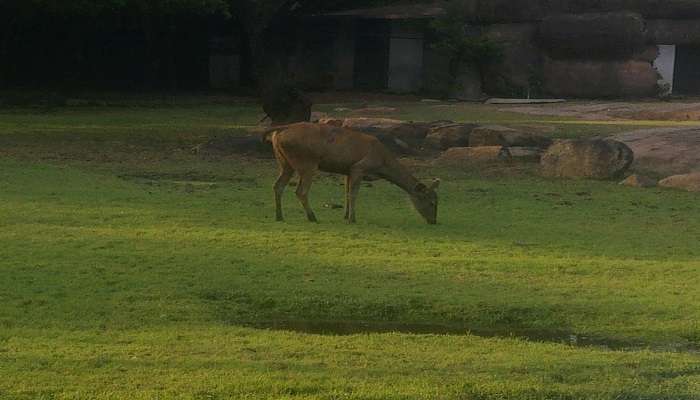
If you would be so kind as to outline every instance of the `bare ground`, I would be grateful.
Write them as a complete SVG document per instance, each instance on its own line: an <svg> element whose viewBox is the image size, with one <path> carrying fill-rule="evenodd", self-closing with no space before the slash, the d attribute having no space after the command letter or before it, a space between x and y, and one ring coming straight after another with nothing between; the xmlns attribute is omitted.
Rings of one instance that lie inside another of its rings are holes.
<svg viewBox="0 0 700 400"><path fill-rule="evenodd" d="M646 101L628 102L620 101L608 102L602 101L572 102L553 104L499 107L499 111L512 112L535 115L572 118L595 121L628 120L642 120L647 121L651 120L668 121L700 121L700 101Z"/></svg>

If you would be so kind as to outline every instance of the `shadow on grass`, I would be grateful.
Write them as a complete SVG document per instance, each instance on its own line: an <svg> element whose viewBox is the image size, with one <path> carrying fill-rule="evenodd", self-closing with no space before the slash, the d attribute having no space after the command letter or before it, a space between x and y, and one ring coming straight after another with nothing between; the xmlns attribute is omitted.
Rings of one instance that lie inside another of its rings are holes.
<svg viewBox="0 0 700 400"><path fill-rule="evenodd" d="M397 333L423 335L470 335L488 338L511 338L544 343L553 343L581 347L597 347L607 350L623 350L640 349L644 347L641 343L601 337L585 336L564 330L504 329L496 329L490 330L480 329L476 330L464 325L405 323L398 322L366 321L281 320L269 320L267 321L243 322L237 325L251 328L284 331L333 336L343 336L365 334ZM700 347L687 351L699 351Z"/></svg>

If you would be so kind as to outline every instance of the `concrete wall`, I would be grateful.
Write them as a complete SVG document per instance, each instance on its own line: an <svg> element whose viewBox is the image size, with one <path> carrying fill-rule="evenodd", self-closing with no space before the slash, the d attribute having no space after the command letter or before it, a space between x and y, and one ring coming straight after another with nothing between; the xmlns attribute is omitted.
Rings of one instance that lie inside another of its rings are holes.
<svg viewBox="0 0 700 400"><path fill-rule="evenodd" d="M388 87L390 91L402 93L418 92L422 87L422 77L424 53L424 40L422 30L412 25L400 22L393 22L391 29L391 35L389 45L389 58Z"/></svg>
<svg viewBox="0 0 700 400"><path fill-rule="evenodd" d="M334 46L334 80L333 85L334 89L343 90L352 89L354 84L355 48L355 33L354 24L345 22L338 27L338 34Z"/></svg>

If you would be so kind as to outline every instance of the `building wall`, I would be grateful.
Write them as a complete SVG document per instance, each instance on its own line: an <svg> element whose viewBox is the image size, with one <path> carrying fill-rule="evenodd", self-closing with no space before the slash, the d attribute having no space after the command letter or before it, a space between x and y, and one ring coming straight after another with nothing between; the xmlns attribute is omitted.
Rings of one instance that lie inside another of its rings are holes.
<svg viewBox="0 0 700 400"><path fill-rule="evenodd" d="M389 58L388 89L393 92L402 93L406 93L417 92L422 89L423 54L424 44L422 28L417 26L401 22L392 22L391 35L389 43Z"/></svg>
<svg viewBox="0 0 700 400"><path fill-rule="evenodd" d="M338 33L334 45L334 68L333 85L334 89L345 90L353 88L354 84L355 49L356 45L354 24L346 22L338 25Z"/></svg>
<svg viewBox="0 0 700 400"><path fill-rule="evenodd" d="M690 73L700 69L693 46L700 46L700 20L649 19L645 14L623 11L596 13L561 14L530 19L526 22L492 23L481 26L482 34L499 44L503 50L503 58L500 62L484 65L480 68L483 90L491 96L536 97L546 96L591 98L604 97L646 97L666 94L675 89L680 93L688 93L700 87L700 74ZM434 51L430 46L425 24L374 20L370 23L366 21L348 20L336 24L337 34L332 45L332 89L388 90L400 93L421 92L440 97L449 93L454 80L449 72L449 60ZM688 72L682 75L681 86L674 86L679 80L678 67ZM678 64L679 47L686 56ZM378 29L384 24L390 28Z"/></svg>

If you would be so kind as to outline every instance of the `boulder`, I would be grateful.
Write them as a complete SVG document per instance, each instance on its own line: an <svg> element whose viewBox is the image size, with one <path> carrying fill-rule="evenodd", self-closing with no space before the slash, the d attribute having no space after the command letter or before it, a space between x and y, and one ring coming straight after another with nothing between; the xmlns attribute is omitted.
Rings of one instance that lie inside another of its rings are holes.
<svg viewBox="0 0 700 400"><path fill-rule="evenodd" d="M512 160L518 162L539 162L543 153L543 149L538 147L508 147Z"/></svg>
<svg viewBox="0 0 700 400"><path fill-rule="evenodd" d="M345 119L342 126L351 129L367 133L381 133L391 135L408 143L413 144L422 142L426 137L430 128L428 124L409 122L399 120L383 118L370 118L359 117L355 118L349 118Z"/></svg>
<svg viewBox="0 0 700 400"><path fill-rule="evenodd" d="M594 98L601 97L646 97L657 96L659 89L658 81L659 77L658 72L650 62L636 60L620 61L598 60L557 60L546 58L544 68L544 91L548 94L560 97Z"/></svg>
<svg viewBox="0 0 700 400"><path fill-rule="evenodd" d="M594 139L596 140L562 140L549 147L542 157L540 163L543 175L551 177L568 178L611 179L621 176L628 170L634 159L634 154L630 148L623 143L613 140Z"/></svg>
<svg viewBox="0 0 700 400"><path fill-rule="evenodd" d="M431 130L434 129L452 125L454 125L458 124L457 122L450 120L434 120L436 121L429 122L428 125Z"/></svg>
<svg viewBox="0 0 700 400"><path fill-rule="evenodd" d="M453 147L444 152L436 161L437 165L450 166L459 166L471 164L490 163L499 163L511 161L511 156L508 148L500 146L489 146L487 147Z"/></svg>
<svg viewBox="0 0 700 400"><path fill-rule="evenodd" d="M319 124L329 125L338 127L342 127L344 122L344 119L340 118L328 117L324 118L320 118L318 121Z"/></svg>
<svg viewBox="0 0 700 400"><path fill-rule="evenodd" d="M471 124L459 124L453 123L432 128L425 140L426 145L431 148L441 150L445 150L454 147L469 147L470 132L479 125Z"/></svg>
<svg viewBox="0 0 700 400"><path fill-rule="evenodd" d="M310 122L319 122L324 119L328 119L329 117L326 113L322 112L312 112L310 116Z"/></svg>
<svg viewBox="0 0 700 400"><path fill-rule="evenodd" d="M645 17L649 19L667 18L676 20L700 17L700 10L696 0L591 0L491 0L464 0L465 4L469 5L468 15L473 15L474 22L487 23L499 22L540 21L544 16L551 15L585 13L598 12L624 11L628 10L641 13Z"/></svg>
<svg viewBox="0 0 700 400"><path fill-rule="evenodd" d="M355 116L372 115L381 115L390 113L394 113L398 111L398 109L393 107L367 107L353 110L350 114Z"/></svg>
<svg viewBox="0 0 700 400"><path fill-rule="evenodd" d="M375 136L383 145L396 154L403 155L415 155L417 152L413 147L406 142L392 135L380 132L376 133L371 132L367 134Z"/></svg>
<svg viewBox="0 0 700 400"><path fill-rule="evenodd" d="M652 178L637 174L633 174L621 182L620 181L620 185L631 187L642 188L649 188L657 186L657 180Z"/></svg>
<svg viewBox="0 0 700 400"><path fill-rule="evenodd" d="M668 188L680 189L692 192L700 192L700 172L696 172L688 174L680 175L675 175L667 178L660 181L658 185L661 187Z"/></svg>
<svg viewBox="0 0 700 400"><path fill-rule="evenodd" d="M659 20L650 20L647 24L648 35L650 42L664 44L687 45L697 45L700 41L700 20L696 19L689 20L665 19Z"/></svg>
<svg viewBox="0 0 700 400"><path fill-rule="evenodd" d="M552 143L551 139L546 137L534 134L526 133L510 128L496 125L491 125L487 126L481 126L472 130L469 140L470 147L489 146L529 147L535 147L546 148Z"/></svg>
<svg viewBox="0 0 700 400"><path fill-rule="evenodd" d="M659 56L659 47L656 45L649 45L644 48L633 55L632 59L637 61L641 61L651 63L655 62Z"/></svg>
<svg viewBox="0 0 700 400"><path fill-rule="evenodd" d="M540 25L539 36L540 43L553 58L566 59L590 59L594 58L610 60L615 59L621 60L628 59L634 54L644 49L646 43L645 20L640 14L627 12L613 12L611 13L594 13L554 15L544 18Z"/></svg>

